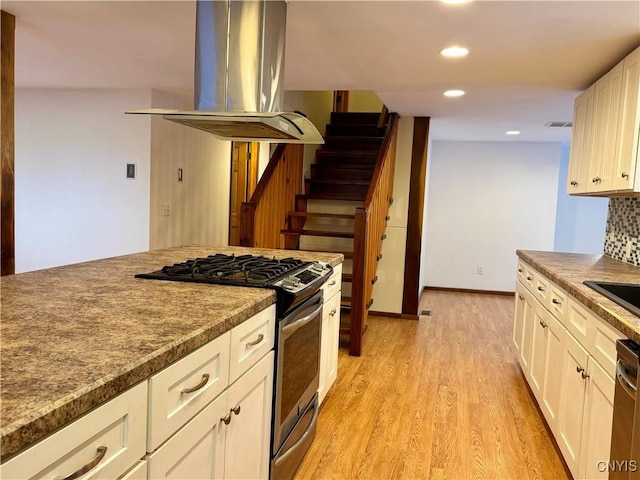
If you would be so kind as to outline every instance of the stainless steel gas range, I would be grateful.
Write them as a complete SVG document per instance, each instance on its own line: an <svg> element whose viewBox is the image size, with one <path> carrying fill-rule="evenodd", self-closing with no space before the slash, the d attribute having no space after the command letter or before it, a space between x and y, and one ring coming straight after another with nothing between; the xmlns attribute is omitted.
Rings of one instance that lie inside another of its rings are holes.
<svg viewBox="0 0 640 480"><path fill-rule="evenodd" d="M276 359L275 364L271 451L271 479L290 480L314 438L317 420L321 330L323 300L321 286L333 274L332 266L319 262L306 262L293 258L279 259L248 255L231 255L216 254L206 257L193 259L167 266L151 273L137 274L138 278L275 289L277 301Z"/></svg>

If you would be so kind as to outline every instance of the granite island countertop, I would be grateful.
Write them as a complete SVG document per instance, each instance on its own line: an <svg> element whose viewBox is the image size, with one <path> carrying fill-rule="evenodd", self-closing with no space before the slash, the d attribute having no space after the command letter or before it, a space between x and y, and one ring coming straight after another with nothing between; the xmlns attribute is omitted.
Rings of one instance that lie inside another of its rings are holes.
<svg viewBox="0 0 640 480"><path fill-rule="evenodd" d="M342 262L342 254L232 247L185 246L117 257L2 277L0 281L1 304L0 319L0 360L1 452L3 461L150 376L244 321L276 301L275 291L267 289L149 280L134 278L136 273L148 273L166 265L216 253L247 253L279 258L292 257L326 262L334 266Z"/></svg>
<svg viewBox="0 0 640 480"><path fill-rule="evenodd" d="M604 255L594 255L548 252L539 251L517 250L516 254L524 261L561 287L595 313L629 338L640 343L640 318L582 283L589 280L625 283L640 283L640 268L611 258Z"/></svg>

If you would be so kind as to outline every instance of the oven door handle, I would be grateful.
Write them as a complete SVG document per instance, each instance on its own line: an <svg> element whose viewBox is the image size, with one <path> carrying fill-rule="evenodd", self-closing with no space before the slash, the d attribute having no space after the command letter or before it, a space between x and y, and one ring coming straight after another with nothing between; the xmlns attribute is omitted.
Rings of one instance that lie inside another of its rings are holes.
<svg viewBox="0 0 640 480"><path fill-rule="evenodd" d="M313 320L316 316L322 310L323 306L322 300L318 306L313 308L311 312L292 323L283 327L281 332L286 335L294 332L300 328Z"/></svg>
<svg viewBox="0 0 640 480"><path fill-rule="evenodd" d="M627 363L618 358L616 365L616 374L618 381L623 388L632 398L636 398L637 392L637 387L633 383L627 372L625 365Z"/></svg>
<svg viewBox="0 0 640 480"><path fill-rule="evenodd" d="M317 422L317 420L319 407L316 403L314 406L314 412L311 421L309 425L303 434L296 442L291 448L275 459L274 466L277 467L285 461L305 440L310 434Z"/></svg>

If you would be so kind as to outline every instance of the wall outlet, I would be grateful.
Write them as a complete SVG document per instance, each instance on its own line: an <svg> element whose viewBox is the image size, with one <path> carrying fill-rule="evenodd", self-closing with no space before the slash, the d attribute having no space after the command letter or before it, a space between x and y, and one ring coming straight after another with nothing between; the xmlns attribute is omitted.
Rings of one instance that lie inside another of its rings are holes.
<svg viewBox="0 0 640 480"><path fill-rule="evenodd" d="M171 212L171 204L169 203L164 203L162 207L162 215L165 216L170 216Z"/></svg>
<svg viewBox="0 0 640 480"><path fill-rule="evenodd" d="M483 267L481 266L477 266L477 275L483 275L484 271L483 273Z"/></svg>

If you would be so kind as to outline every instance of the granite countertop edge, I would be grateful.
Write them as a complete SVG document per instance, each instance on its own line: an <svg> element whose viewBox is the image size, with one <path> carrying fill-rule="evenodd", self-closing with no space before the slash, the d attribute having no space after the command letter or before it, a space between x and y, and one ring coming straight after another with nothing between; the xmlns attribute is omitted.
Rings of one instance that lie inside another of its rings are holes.
<svg viewBox="0 0 640 480"><path fill-rule="evenodd" d="M84 415L141 382L238 325L277 301L274 291L254 295L239 307L231 309L212 321L197 327L185 327L184 332L161 345L153 351L138 357L132 357L130 363L121 365L115 370L64 394L34 409L27 409L16 418L16 414L6 425L4 414L0 434L0 454L2 463L10 459ZM47 274L52 271L63 272L70 269L85 268L129 258L143 258L145 262L157 263L157 255L165 253L180 259L183 251L191 252L206 248L227 253L264 255L280 257L297 256L305 260L316 258L333 266L343 263L343 254L335 253L258 249L239 247L206 247L195 245L187 247L159 250L66 266L23 274L30 279L35 275ZM234 289L243 287L219 287Z"/></svg>
<svg viewBox="0 0 640 480"><path fill-rule="evenodd" d="M182 338L169 342L160 349L142 358L137 359L127 366L43 407L0 429L2 461L12 457L87 413L117 396L206 344L229 331L254 315L275 303L275 294L233 312L229 316L198 329L186 333Z"/></svg>
<svg viewBox="0 0 640 480"><path fill-rule="evenodd" d="M605 262L616 267L633 270L637 269L638 280L640 277L640 268L611 258L604 255L568 254L522 250L516 250L517 256L543 274L590 310L629 338L640 343L640 318L582 283L587 280L606 280L601 278L581 278L579 282L569 278L563 272L561 267L553 266L544 261L552 254L554 259L562 259L563 256L574 263L583 259L585 273L589 271L592 266L598 263ZM615 281L613 278L608 281Z"/></svg>

